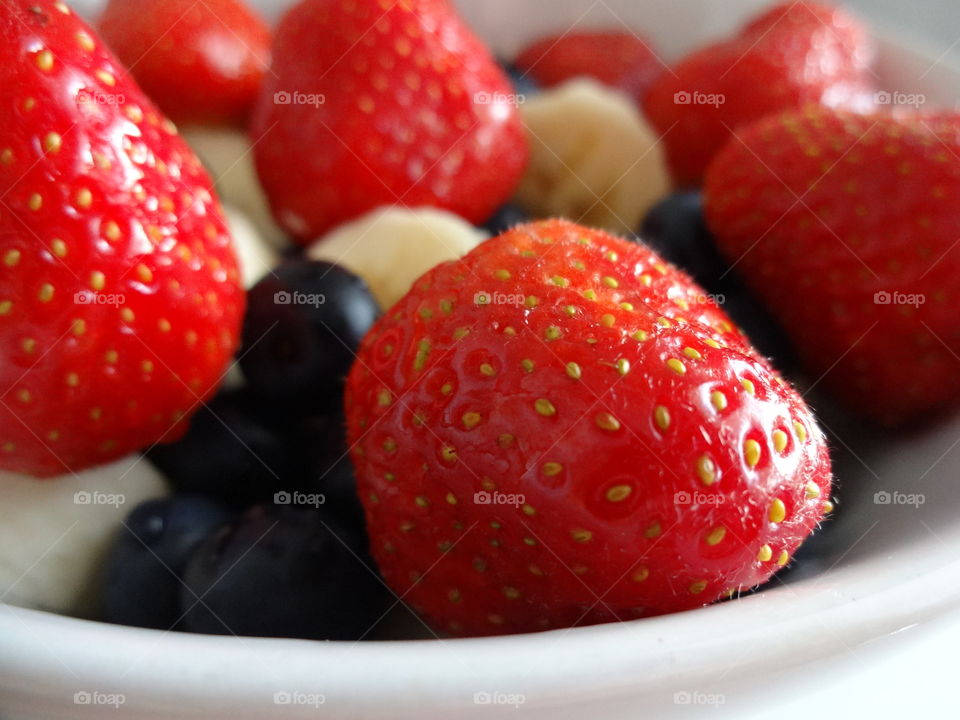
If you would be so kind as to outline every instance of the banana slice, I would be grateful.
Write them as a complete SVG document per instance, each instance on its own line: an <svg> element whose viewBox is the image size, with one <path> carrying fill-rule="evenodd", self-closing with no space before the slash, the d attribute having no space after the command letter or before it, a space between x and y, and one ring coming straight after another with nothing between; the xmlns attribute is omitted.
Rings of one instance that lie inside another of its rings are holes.
<svg viewBox="0 0 960 720"><path fill-rule="evenodd" d="M283 231L274 220L266 196L258 179L250 140L245 133L236 130L194 127L182 131L183 137L193 149L214 180L218 194L223 202L243 209L262 236L269 244L279 250L289 246L290 242Z"/></svg>
<svg viewBox="0 0 960 720"><path fill-rule="evenodd" d="M280 256L276 249L264 241L258 230L245 214L232 207L225 205L224 212L234 240L234 245L239 261L244 286L248 289L278 265L280 261Z"/></svg>
<svg viewBox="0 0 960 720"><path fill-rule="evenodd" d="M386 311L405 295L420 276L442 262L458 259L489 237L456 215L432 208L407 209L397 208L381 208L336 229L308 249L308 257L341 265L364 279L382 308Z"/></svg>
<svg viewBox="0 0 960 720"><path fill-rule="evenodd" d="M114 534L122 529L121 521L141 501L167 495L166 481L148 461L137 456L130 456L117 462L77 474L42 480L11 473L0 473L0 602L65 614L91 616L96 613L99 571L103 557Z"/></svg>
<svg viewBox="0 0 960 720"><path fill-rule="evenodd" d="M520 107L531 142L531 160L516 196L516 202L535 217L561 216L588 225L623 234L635 233L647 211L670 191L670 181L663 148L654 132L627 95L582 77L534 96Z"/></svg>

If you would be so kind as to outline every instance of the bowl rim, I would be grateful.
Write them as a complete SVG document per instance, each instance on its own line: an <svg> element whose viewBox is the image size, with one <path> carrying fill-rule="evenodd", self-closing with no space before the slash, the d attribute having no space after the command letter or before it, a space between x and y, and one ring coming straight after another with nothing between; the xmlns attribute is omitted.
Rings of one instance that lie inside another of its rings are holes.
<svg viewBox="0 0 960 720"><path fill-rule="evenodd" d="M283 668L287 685L314 688L321 667L341 695L366 707L422 703L425 678L444 678L431 686L429 696L460 700L480 689L523 690L531 702L558 706L590 695L663 694L668 682L708 683L723 666L731 678L745 678L772 667L790 667L851 651L863 643L943 618L960 607L960 560L940 541L931 537L895 557L898 569L915 568L892 583L875 569L895 556L827 570L828 584L814 578L729 602L653 618L521 635L431 640L371 640L358 643L194 635L109 625L0 603L0 697L41 698L76 685L111 688L119 677L140 691L144 703L177 705L230 689L234 708L269 707L270 673L243 672L237 661L238 643ZM881 49L933 59L920 40L879 23L871 29ZM451 672L450 648L469 656L470 673ZM938 63L959 78L960 63L942 57ZM143 646L157 648L159 661L143 662ZM111 653L91 658L90 646L110 646ZM782 637L803 638L801 643L776 642ZM518 681L517 666L529 669ZM158 667L170 672L157 678ZM203 682L188 680L195 673ZM550 663L541 662L550 650Z"/></svg>

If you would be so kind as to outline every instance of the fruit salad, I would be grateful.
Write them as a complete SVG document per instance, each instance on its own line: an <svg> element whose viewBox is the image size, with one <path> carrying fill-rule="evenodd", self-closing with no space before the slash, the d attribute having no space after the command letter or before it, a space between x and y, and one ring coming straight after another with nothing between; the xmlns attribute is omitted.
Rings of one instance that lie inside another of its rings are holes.
<svg viewBox="0 0 960 720"><path fill-rule="evenodd" d="M870 31L860 19L824 3L777 4L716 43L667 62L645 27L570 32L535 38L512 57L496 57L446 0L299 0L273 28L242 0L111 0L99 16L85 19L60 0L9 0L0 5L4 42L0 97L0 601L160 631L349 641L411 635L417 626L436 637L529 633L690 611L757 591L802 560L804 540L828 526L836 491L827 436L808 398L811 390L876 431L938 421L960 406L960 335L953 320L960 266L960 115L890 106L876 87Z"/></svg>

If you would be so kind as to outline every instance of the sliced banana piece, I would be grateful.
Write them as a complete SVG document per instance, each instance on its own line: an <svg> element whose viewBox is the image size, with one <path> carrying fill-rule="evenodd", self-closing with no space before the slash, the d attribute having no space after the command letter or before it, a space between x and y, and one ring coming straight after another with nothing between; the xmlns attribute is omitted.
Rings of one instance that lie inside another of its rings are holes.
<svg viewBox="0 0 960 720"><path fill-rule="evenodd" d="M290 245L287 236L274 220L265 194L259 181L255 167L253 150L250 139L244 132L228 129L192 127L183 130L182 134L209 172L215 183L219 196L223 202L243 209L265 240L275 248L282 249Z"/></svg>
<svg viewBox="0 0 960 720"><path fill-rule="evenodd" d="M166 481L146 459L130 456L111 464L72 475L43 480L6 472L0 473L0 602L25 607L72 615L92 616L96 613L99 572L104 555L115 533L121 530L123 518L140 502L167 494Z"/></svg>
<svg viewBox="0 0 960 720"><path fill-rule="evenodd" d="M224 212L234 240L234 245L239 261L244 286L248 289L277 266L280 262L280 255L276 248L266 243L257 228L245 214L228 205L224 205Z"/></svg>
<svg viewBox="0 0 960 720"><path fill-rule="evenodd" d="M336 229L308 249L308 257L341 265L364 279L382 308L386 311L405 295L420 276L442 262L458 259L472 250L489 236L456 215L432 208L407 209L399 208L381 208Z"/></svg>
<svg viewBox="0 0 960 720"><path fill-rule="evenodd" d="M656 135L630 98L593 80L580 78L534 96L520 107L531 143L531 160L516 196L516 202L535 217L561 216L588 225L623 234L635 232L647 211L670 191L670 181L663 148Z"/></svg>

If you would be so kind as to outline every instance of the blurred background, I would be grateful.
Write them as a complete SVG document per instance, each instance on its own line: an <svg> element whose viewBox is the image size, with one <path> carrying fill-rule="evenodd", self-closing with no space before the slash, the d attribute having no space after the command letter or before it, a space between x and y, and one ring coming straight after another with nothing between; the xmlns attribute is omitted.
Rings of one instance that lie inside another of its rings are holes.
<svg viewBox="0 0 960 720"><path fill-rule="evenodd" d="M900 0L845 0L842 4L853 8L870 19L891 29L901 31L921 41L933 42L943 46L943 51L950 50L949 55L954 62L960 62L960 3L948 0L915 0L911 3Z"/></svg>

